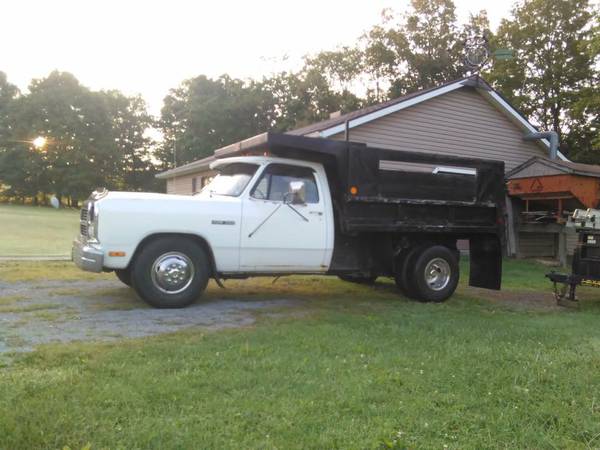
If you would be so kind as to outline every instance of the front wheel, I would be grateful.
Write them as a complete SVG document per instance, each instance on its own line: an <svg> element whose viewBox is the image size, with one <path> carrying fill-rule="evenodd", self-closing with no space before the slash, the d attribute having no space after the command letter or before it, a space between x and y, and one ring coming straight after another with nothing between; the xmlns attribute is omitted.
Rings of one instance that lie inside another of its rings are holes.
<svg viewBox="0 0 600 450"><path fill-rule="evenodd" d="M459 269L458 260L454 252L447 247L439 245L435 245L424 249L420 254L416 255L412 272L412 283L418 298L423 301L434 302L442 302L446 300L453 294L457 287L459 279Z"/></svg>
<svg viewBox="0 0 600 450"><path fill-rule="evenodd" d="M179 308L187 306L196 300L206 288L210 274L210 268L206 254L203 248L193 240L174 237L176 238L162 238L152 241L144 246L136 258L131 272L132 276L133 287L141 298L152 306L159 308Z"/></svg>
<svg viewBox="0 0 600 450"><path fill-rule="evenodd" d="M131 278L131 273L129 269L117 269L116 268L115 273L118 279L124 284L130 287L131 287L132 283Z"/></svg>

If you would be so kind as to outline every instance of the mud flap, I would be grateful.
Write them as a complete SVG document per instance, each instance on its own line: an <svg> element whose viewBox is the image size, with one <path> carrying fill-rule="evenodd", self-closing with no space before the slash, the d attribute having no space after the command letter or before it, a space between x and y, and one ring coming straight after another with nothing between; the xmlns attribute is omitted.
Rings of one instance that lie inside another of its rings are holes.
<svg viewBox="0 0 600 450"><path fill-rule="evenodd" d="M501 286L502 268L502 251L499 238L495 235L482 235L470 237L470 271L469 286L499 290Z"/></svg>

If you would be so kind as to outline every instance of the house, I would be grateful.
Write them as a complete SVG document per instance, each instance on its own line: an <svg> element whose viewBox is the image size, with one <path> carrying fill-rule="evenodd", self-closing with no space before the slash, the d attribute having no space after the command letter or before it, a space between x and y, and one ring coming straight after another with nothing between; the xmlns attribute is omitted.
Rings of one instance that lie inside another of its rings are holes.
<svg viewBox="0 0 600 450"><path fill-rule="evenodd" d="M346 114L334 116L329 119L287 132L294 135L360 142L374 147L489 159L505 161L505 170L509 172L535 157L543 158L549 156L549 141L523 139L527 134L538 131L524 116L507 102L504 98L479 76L470 76ZM200 189L212 175L208 166L215 157L211 156L164 172L156 176L167 181L167 193L178 194L192 194ZM215 155L222 156L241 143L237 143L215 151ZM508 254L517 255L517 250L512 243L519 241L515 238L509 240ZM508 223L511 234L515 232L514 217L509 217ZM559 151L557 155L560 160L567 160Z"/></svg>

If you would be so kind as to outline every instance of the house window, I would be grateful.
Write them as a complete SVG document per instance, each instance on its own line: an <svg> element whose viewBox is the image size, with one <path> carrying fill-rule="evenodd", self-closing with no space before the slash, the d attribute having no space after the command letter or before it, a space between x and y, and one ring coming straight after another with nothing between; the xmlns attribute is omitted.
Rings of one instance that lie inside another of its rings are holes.
<svg viewBox="0 0 600 450"><path fill-rule="evenodd" d="M196 194L198 192L197 189L197 177L193 177L192 180L192 194Z"/></svg>

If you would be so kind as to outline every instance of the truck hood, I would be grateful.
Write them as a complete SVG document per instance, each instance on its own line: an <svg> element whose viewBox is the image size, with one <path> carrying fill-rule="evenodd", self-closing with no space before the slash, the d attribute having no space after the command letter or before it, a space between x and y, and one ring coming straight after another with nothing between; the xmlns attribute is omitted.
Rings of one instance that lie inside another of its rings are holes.
<svg viewBox="0 0 600 450"><path fill-rule="evenodd" d="M125 201L129 200L134 201L151 201L158 200L156 201L169 200L189 200L195 198L190 196L180 195L174 195L158 193L134 192L124 192L118 191L114 192L112 191L107 194L100 199L103 200L118 200Z"/></svg>
<svg viewBox="0 0 600 450"><path fill-rule="evenodd" d="M89 199L95 203L98 220L97 230L99 242L107 252L116 251L124 252L129 256L133 254L138 243L150 235L165 233L176 233L199 236L211 242L221 245L218 238L225 236L230 243L232 234L239 237L239 232L235 233L236 227L219 225L220 221L239 226L241 218L242 204L240 197L200 195L174 195L131 192L103 192L101 198ZM117 264L127 264L125 260L119 260Z"/></svg>
<svg viewBox="0 0 600 450"><path fill-rule="evenodd" d="M109 192L95 201L100 211L129 212L137 212L139 218L163 214L175 213L182 216L188 215L209 214L212 212L223 212L234 204L239 203L239 198L235 197L221 196L197 195L193 196L135 192Z"/></svg>

